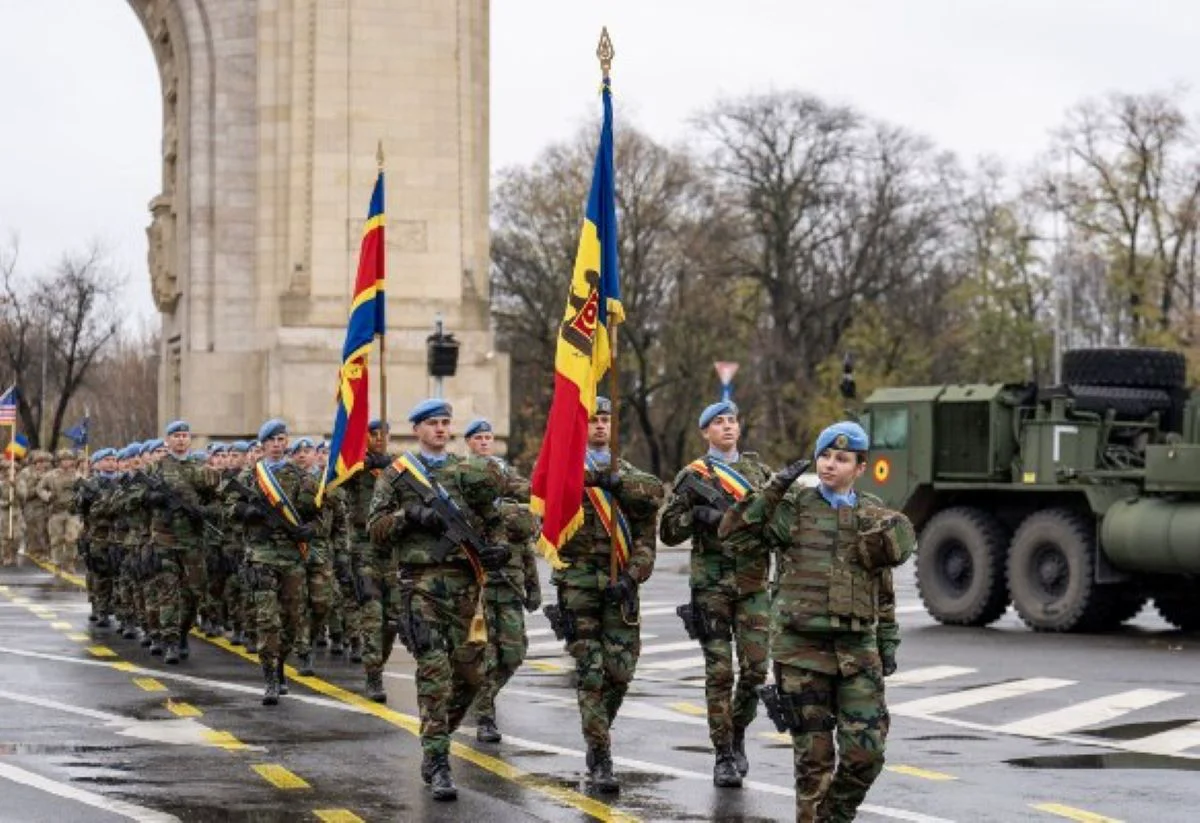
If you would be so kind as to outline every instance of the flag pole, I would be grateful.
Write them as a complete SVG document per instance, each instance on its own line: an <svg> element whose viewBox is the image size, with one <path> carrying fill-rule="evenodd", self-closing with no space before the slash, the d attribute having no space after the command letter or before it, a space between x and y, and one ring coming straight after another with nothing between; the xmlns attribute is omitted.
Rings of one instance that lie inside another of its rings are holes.
<svg viewBox="0 0 1200 823"><path fill-rule="evenodd" d="M10 428L9 480L8 497L8 540L14 540L15 494L15 468L16 456L15 452L16 444L16 421L15 416Z"/></svg>
<svg viewBox="0 0 1200 823"><path fill-rule="evenodd" d="M386 362L386 330L377 335L379 352L380 416L381 420L388 424L388 400ZM377 151L376 156L378 173L382 175L384 166L384 156L381 138L377 144ZM386 273L386 205L384 211L384 224L382 228L384 240L381 251L384 263L384 269ZM386 301L386 290L383 299Z"/></svg>
<svg viewBox="0 0 1200 823"><path fill-rule="evenodd" d="M613 472L619 471L620 449L619 426L619 390L618 323L609 323L607 331L609 339L610 353L610 399L611 403L610 426L610 450L611 460L610 467ZM596 52L602 73L602 83L606 86L609 82L611 66L615 51L606 26L603 26ZM620 548L617 520L614 513L613 524L610 535L610 583L615 584L618 576L618 560ZM615 512L616 501L614 497L613 503Z"/></svg>

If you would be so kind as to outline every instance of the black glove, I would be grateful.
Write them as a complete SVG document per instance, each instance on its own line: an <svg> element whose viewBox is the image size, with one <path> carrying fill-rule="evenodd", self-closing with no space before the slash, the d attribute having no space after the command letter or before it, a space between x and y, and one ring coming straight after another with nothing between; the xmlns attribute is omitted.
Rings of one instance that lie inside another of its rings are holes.
<svg viewBox="0 0 1200 823"><path fill-rule="evenodd" d="M405 519L410 523L426 529L435 529L441 525L441 519L433 508L417 503L409 503L404 506L403 511Z"/></svg>
<svg viewBox="0 0 1200 823"><path fill-rule="evenodd" d="M381 469L387 468L391 463L391 458L385 453L377 453L368 451L365 456L364 465L368 470Z"/></svg>
<svg viewBox="0 0 1200 823"><path fill-rule="evenodd" d="M618 472L588 471L585 475L585 486L597 487L614 494L618 492L622 484L622 479Z"/></svg>
<svg viewBox="0 0 1200 823"><path fill-rule="evenodd" d="M316 528L311 524L307 523L303 523L294 530L294 535L297 540L306 542L310 541L316 536L317 532Z"/></svg>
<svg viewBox="0 0 1200 823"><path fill-rule="evenodd" d="M636 597L638 589L638 585L626 571L621 571L618 575L616 581L608 585L607 589L613 598L620 602L633 602L632 598Z"/></svg>
<svg viewBox="0 0 1200 823"><path fill-rule="evenodd" d="M692 519L695 524L710 527L716 527L721 521L724 513L719 509L715 507L707 505L700 505L692 507Z"/></svg>
<svg viewBox="0 0 1200 823"><path fill-rule="evenodd" d="M146 493L144 500L147 504L154 508L162 508L167 502L167 497L162 491L156 490L151 490Z"/></svg>
<svg viewBox="0 0 1200 823"><path fill-rule="evenodd" d="M891 654L885 653L881 655L883 677L888 677L895 673L897 669L897 663L895 657Z"/></svg>
<svg viewBox="0 0 1200 823"><path fill-rule="evenodd" d="M811 460L807 458L800 458L790 463L784 468L773 475L769 482L769 486L779 491L784 492L803 474L807 471L811 464Z"/></svg>
<svg viewBox="0 0 1200 823"><path fill-rule="evenodd" d="M234 513L236 517L247 523L257 522L263 520L265 516L262 510L257 506L253 504L245 502L237 502L234 507Z"/></svg>
<svg viewBox="0 0 1200 823"><path fill-rule="evenodd" d="M524 604L526 611L531 613L535 612L541 607L542 600L540 588L537 581L533 580L526 583L525 590L526 594Z"/></svg>
<svg viewBox="0 0 1200 823"><path fill-rule="evenodd" d="M502 569L508 562L511 557L511 552L506 546L500 545L491 545L486 547L479 552L479 557L480 563L486 571L496 571Z"/></svg>

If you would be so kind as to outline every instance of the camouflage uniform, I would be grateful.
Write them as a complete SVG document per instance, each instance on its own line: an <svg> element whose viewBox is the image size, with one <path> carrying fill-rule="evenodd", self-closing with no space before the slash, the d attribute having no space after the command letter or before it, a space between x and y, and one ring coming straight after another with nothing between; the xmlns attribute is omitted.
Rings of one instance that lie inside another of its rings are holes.
<svg viewBox="0 0 1200 823"><path fill-rule="evenodd" d="M450 736L459 725L473 701L482 679L484 644L467 640L480 595L480 584L463 548L456 546L442 546L440 524L418 525L405 512L421 508L419 496L406 486L395 463L384 470L375 486L368 519L373 546L396 555L401 575L396 607L398 619L408 627L409 649L417 661L416 677L422 746L428 764L449 754ZM489 462L474 463L449 454L439 466L415 456L473 524L481 537L489 543L500 532L501 518L495 503L505 487L499 469ZM385 644L379 666L386 660L391 644ZM443 557L440 548L449 548Z"/></svg>
<svg viewBox="0 0 1200 823"><path fill-rule="evenodd" d="M49 493L44 498L39 495L37 489L39 482L48 469L49 453L41 450L34 450L30 452L30 464L20 471L17 478L17 495L22 505L22 513L25 524L25 550L30 557L40 560L45 560L48 552L48 514L47 505Z"/></svg>
<svg viewBox="0 0 1200 823"><path fill-rule="evenodd" d="M352 659L360 655L368 678L381 677L382 668L394 638L385 639L385 632L393 633L396 619L396 599L394 588L395 552L391 545L376 546L372 544L367 526L373 496L379 476L391 461L386 455L367 454L367 467L357 473L339 487L345 491L349 525L348 544L344 550L340 547L334 559L336 580L342 595L345 639L350 645Z"/></svg>
<svg viewBox="0 0 1200 823"><path fill-rule="evenodd" d="M307 549L279 525L273 516L263 515L270 505L259 489L253 463L238 474L237 481L257 497L252 503L225 489L226 513L245 524L246 563L242 571L244 584L252 592L259 658L270 695L273 684L280 694L285 690L282 674L284 663L300 630L304 605L306 580L305 565ZM303 524L309 523L319 516L315 503L318 487L311 475L286 461L269 467Z"/></svg>
<svg viewBox="0 0 1200 823"><path fill-rule="evenodd" d="M766 589L769 559L765 548L756 556L749 552L735 553L717 537L717 524L698 520L695 510L706 505L693 494L672 492L660 520L660 537L666 545L675 546L690 538L692 546L690 565L691 606L706 630L699 638L705 661L705 690L710 738L719 757L737 757L737 770L743 777L748 770L744 750L744 732L754 718L758 707L758 687L765 683L768 663L769 601ZM770 469L752 453L741 453L737 461L726 464L744 478L754 490L762 487L770 477ZM718 490L722 489L706 467L706 477L693 464L676 475L673 488L677 489L688 473L695 474L700 481ZM738 662L736 688L732 640L736 641ZM730 493L722 491L729 503L736 502Z"/></svg>
<svg viewBox="0 0 1200 823"><path fill-rule="evenodd" d="M16 495L16 483L10 477L8 467L0 462L0 565L9 566L16 564L21 535L18 511L19 505ZM10 518L13 529L10 536Z"/></svg>
<svg viewBox="0 0 1200 823"><path fill-rule="evenodd" d="M75 494L75 485L80 476L79 472L56 466L41 476L37 485L37 496L46 502L47 515L47 529L51 562L59 569L73 568L80 528L78 517L72 511ZM76 455L64 449L57 454L59 460L74 460Z"/></svg>
<svg viewBox="0 0 1200 823"><path fill-rule="evenodd" d="M166 484L171 494L155 490L146 491L142 500L151 507L149 570L153 576L149 582L148 595L152 600L151 608L157 608L162 638L165 647L164 662L174 662L188 654L187 635L195 623L206 589L206 560L204 548L203 504L215 495L216 479L214 474L186 456L167 455L146 470L149 476Z"/></svg>
<svg viewBox="0 0 1200 823"><path fill-rule="evenodd" d="M312 674L312 644L314 639L319 638L328 620L333 595L334 579L334 557L340 548L343 552L348 539L345 494L339 487L327 491L318 520L318 534L311 543L308 558L305 564L306 578L307 608L296 639L296 650L301 666L301 674ZM314 478L314 482L319 483L319 479Z"/></svg>
<svg viewBox="0 0 1200 823"><path fill-rule="evenodd" d="M611 538L586 495L582 504L584 522L572 538L558 550L560 559L569 565L552 573L551 582L557 588L559 608L574 615L576 633L566 637L568 651L576 660L577 692L583 736L587 744L589 770L601 766L611 773L610 728L632 680L640 652L640 626L626 624L618 599L612 593L610 586ZM638 586L650 578L656 557L655 517L664 492L660 480L621 460L617 472L621 481L614 498L626 517L633 537L628 562L624 570ZM593 473L589 470L585 482L594 482Z"/></svg>
<svg viewBox="0 0 1200 823"><path fill-rule="evenodd" d="M255 618L253 612L252 593L247 591L242 571L245 560L245 537L243 524L231 515L225 506L218 522L223 533L222 558L228 573L222 595L223 601L220 610L224 617L224 625L232 631L231 642L235 645L243 645L246 640L246 633L254 631ZM227 469L222 472L223 481L238 476L239 469Z"/></svg>
<svg viewBox="0 0 1200 823"><path fill-rule="evenodd" d="M788 721L793 739L797 821L851 821L883 766L887 716L876 625L879 613L879 574L904 562L915 550L915 536L909 520L886 510L880 500L860 493L854 505L834 509L817 488L796 488L786 491L771 483L737 504L722 523L721 534L736 551L758 552L764 540L776 554L776 573L773 581L771 653L777 684L792 714Z"/></svg>
<svg viewBox="0 0 1200 823"><path fill-rule="evenodd" d="M148 523L149 516L143 507L129 502L132 486L125 475L114 479L110 507L114 515L111 536L112 550L110 554L115 576L114 588L115 612L119 625L123 628L137 624L136 599L142 588L137 575L140 553L135 534L134 525L137 521Z"/></svg>
<svg viewBox="0 0 1200 823"><path fill-rule="evenodd" d="M535 610L540 606L541 594L532 539L535 533L536 518L528 508L529 485L510 465L499 458L471 458L472 462L489 459L503 470L506 485L504 498L497 502L504 526L504 539L512 554L504 569L487 573L484 591L485 614L488 630L488 641L485 648L483 680L473 707L479 726L479 740L498 743L499 735L495 728L495 697L524 661L528 644L525 627L524 609Z"/></svg>
<svg viewBox="0 0 1200 823"><path fill-rule="evenodd" d="M93 492L88 503L81 502L80 513L84 516L82 545L87 550L84 559L88 572L88 590L92 605L92 613L100 618L97 625L104 627L108 625L108 615L113 613L115 607L114 588L117 570L112 566L112 538L114 526L120 512L113 506L117 487L115 478L97 477L89 481Z"/></svg>

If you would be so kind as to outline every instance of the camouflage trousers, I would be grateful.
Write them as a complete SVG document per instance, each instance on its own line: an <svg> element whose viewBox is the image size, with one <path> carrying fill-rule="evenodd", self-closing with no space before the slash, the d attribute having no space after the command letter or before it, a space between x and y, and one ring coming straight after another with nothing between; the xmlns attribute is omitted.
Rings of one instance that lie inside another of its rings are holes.
<svg viewBox="0 0 1200 823"><path fill-rule="evenodd" d="M306 577L306 605L296 639L296 651L298 656L304 656L312 650L312 641L320 636L328 620L333 596L333 568L331 562L314 561L311 556L305 567Z"/></svg>
<svg viewBox="0 0 1200 823"><path fill-rule="evenodd" d="M113 613L115 604L114 595L114 586L117 570L113 568L108 542L90 545L87 561L87 566L90 573L88 584L93 613L103 616Z"/></svg>
<svg viewBox="0 0 1200 823"><path fill-rule="evenodd" d="M146 542L137 551L137 566L134 577L137 587L141 594L142 610L142 627L149 635L153 641L162 641L162 628L160 618L160 604L154 590L154 567L157 559L152 543Z"/></svg>
<svg viewBox="0 0 1200 823"><path fill-rule="evenodd" d="M247 588L252 592L259 657L264 666L286 660L300 630L304 606L306 579L305 569L301 562L277 565L250 561L244 567L242 573Z"/></svg>
<svg viewBox="0 0 1200 823"><path fill-rule="evenodd" d="M355 573L359 589L359 607L364 670L368 673L381 670L389 658L395 640L395 630L398 614L398 601L394 587L395 576L389 559L377 556L363 558Z"/></svg>
<svg viewBox="0 0 1200 823"><path fill-rule="evenodd" d="M82 530L82 523L78 517L67 512L57 512L50 515L47 522L47 529L51 563L60 568L73 568L76 555L76 543Z"/></svg>
<svg viewBox="0 0 1200 823"><path fill-rule="evenodd" d="M355 592L353 581L343 570L341 578L337 576L338 565L335 565L335 575L329 622L331 635L335 638L343 638L348 641L361 638L361 608ZM338 554L344 569L349 569L351 560L343 554Z"/></svg>
<svg viewBox="0 0 1200 823"><path fill-rule="evenodd" d="M225 560L230 571L222 595L222 612L224 616L224 626L235 631L242 631L253 626L254 620L252 609L252 602L246 590L241 570L243 563L243 549L239 546L225 546Z"/></svg>
<svg viewBox="0 0 1200 823"><path fill-rule="evenodd" d="M869 790L883 768L885 741L889 725L882 674L873 633L849 633L835 637L815 635L809 639L816 653L832 651L839 663L833 673L795 664L775 662L776 679L784 693L800 697L804 727L792 733L796 798L797 823L846 823L853 821ZM818 653L814 659L820 661L824 655ZM829 669L818 662L818 668Z"/></svg>
<svg viewBox="0 0 1200 823"><path fill-rule="evenodd" d="M468 642L471 624L478 601L480 589L473 572L456 566L411 567L402 571L404 592L400 618L414 628L415 643L409 649L417 661L416 676L422 750L429 755L449 754L451 734L457 729L475 698L483 678L484 642Z"/></svg>
<svg viewBox="0 0 1200 823"><path fill-rule="evenodd" d="M137 623L137 600L142 590L137 577L139 552L136 546L122 542L110 555L116 563L116 576L114 592L115 604L114 614L122 625Z"/></svg>
<svg viewBox="0 0 1200 823"><path fill-rule="evenodd" d="M710 738L715 748L732 746L734 731L748 727L756 715L759 700L757 689L765 683L768 665L769 601L766 591L739 596L732 585L693 590L693 602L700 605L716 626L716 635L701 642L705 663L705 691ZM735 681L734 650L735 644L737 663Z"/></svg>
<svg viewBox="0 0 1200 823"><path fill-rule="evenodd" d="M177 645L193 626L206 591L206 560L203 548L199 546L186 548L152 544L153 559L151 568L155 570L148 587L148 597L156 610L162 642L169 645Z"/></svg>
<svg viewBox="0 0 1200 823"><path fill-rule="evenodd" d="M558 588L559 605L575 615L577 635L568 639L567 650L576 661L577 695L583 736L589 748L608 750L610 746L610 729L634 675L641 647L640 626L627 626L622 617L619 602L605 593L610 580L608 559L587 557L572 563L569 568L555 572L552 581Z"/></svg>
<svg viewBox="0 0 1200 823"><path fill-rule="evenodd" d="M12 516L13 523L12 536L9 535L9 525L10 513L8 508L0 509L0 565L9 566L16 563L21 539L20 519L13 511Z"/></svg>
<svg viewBox="0 0 1200 823"><path fill-rule="evenodd" d="M484 591L485 615L488 637L484 655L483 679L473 706L476 717L495 718L495 698L524 661L528 643L526 634L523 602L507 584L488 583Z"/></svg>
<svg viewBox="0 0 1200 823"><path fill-rule="evenodd" d="M31 557L39 559L47 559L49 542L48 529L48 513L44 507L38 507L25 513L25 545L26 553Z"/></svg>
<svg viewBox="0 0 1200 823"><path fill-rule="evenodd" d="M207 585L202 610L204 618L218 626L227 626L229 619L226 592L236 568L230 561L225 548L220 545L209 545L205 547Z"/></svg>

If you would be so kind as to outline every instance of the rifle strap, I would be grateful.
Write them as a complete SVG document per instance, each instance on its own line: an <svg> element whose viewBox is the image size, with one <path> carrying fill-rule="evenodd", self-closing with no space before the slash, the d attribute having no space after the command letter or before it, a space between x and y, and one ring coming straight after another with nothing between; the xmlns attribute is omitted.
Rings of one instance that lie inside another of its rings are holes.
<svg viewBox="0 0 1200 823"><path fill-rule="evenodd" d="M461 509L449 494L429 472L421 460L410 452L403 452L391 465L398 473L402 479L406 476L432 492L461 514ZM467 545L459 546L468 559L478 580L482 584L486 576L479 559Z"/></svg>
<svg viewBox="0 0 1200 823"><path fill-rule="evenodd" d="M302 521L297 511L279 482L273 471L269 468L264 460L259 460L254 467L254 474L258 490L272 508L294 527L300 527ZM307 542L299 541L297 545L303 559L307 560L309 548Z"/></svg>

